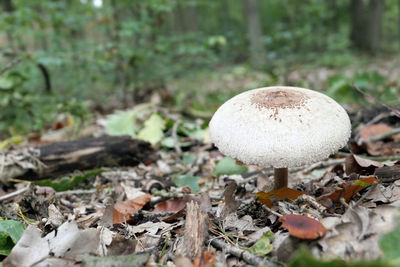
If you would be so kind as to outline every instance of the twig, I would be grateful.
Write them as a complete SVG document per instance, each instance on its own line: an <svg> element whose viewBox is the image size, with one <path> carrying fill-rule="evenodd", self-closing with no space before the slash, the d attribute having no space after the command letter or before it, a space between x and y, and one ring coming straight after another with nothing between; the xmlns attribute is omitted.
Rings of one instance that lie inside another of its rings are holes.
<svg viewBox="0 0 400 267"><path fill-rule="evenodd" d="M375 97L367 93L362 90L357 86L353 83L352 86L359 92L365 96L369 97L370 98L374 99L374 101L385 107L393 112L395 116L399 117L400 119L400 111L382 102Z"/></svg>
<svg viewBox="0 0 400 267"><path fill-rule="evenodd" d="M388 156L375 156L359 155L355 155L362 158L377 161L391 161L400 160L400 154L396 154L398 155ZM345 156L349 156L354 155L353 153L343 152L337 152L337 155Z"/></svg>
<svg viewBox="0 0 400 267"><path fill-rule="evenodd" d="M213 239L212 241L211 239L211 244L218 249L222 250L237 257L242 259L249 264L257 266L268 264L273 266L277 266L275 263L269 260L255 255L249 252L236 247L226 243L222 240L218 239Z"/></svg>
<svg viewBox="0 0 400 267"><path fill-rule="evenodd" d="M365 143L379 141L387 138L393 135L400 133L400 128L395 128L385 133L379 135L364 139L360 139L362 140L360 141Z"/></svg>
<svg viewBox="0 0 400 267"><path fill-rule="evenodd" d="M172 135L174 146L174 148L177 154L180 155L182 154L182 151L179 145L179 141L177 135L177 131L179 124L180 126L181 121L179 120L180 119L176 120L173 126L172 131Z"/></svg>
<svg viewBox="0 0 400 267"><path fill-rule="evenodd" d="M370 195L373 190L378 184L379 183L374 182L376 183L374 183L369 187L367 192L362 195L361 198L352 206L354 207L358 206L368 195Z"/></svg>
<svg viewBox="0 0 400 267"><path fill-rule="evenodd" d="M323 213L326 209L327 208L323 206L317 202L315 198L309 195L303 194L304 195L300 195L294 202L295 205L299 205L305 203L309 203L314 209L318 210L319 213Z"/></svg>
<svg viewBox="0 0 400 267"><path fill-rule="evenodd" d="M8 194L4 195L0 197L0 201L4 201L12 198L19 195L24 193L25 192L29 189L30 185L28 185L24 187Z"/></svg>
<svg viewBox="0 0 400 267"><path fill-rule="evenodd" d="M153 188L151 191L151 194L154 196L159 196L165 198L180 198L184 196L185 195L181 192L174 191L170 192L166 191L165 189L159 190L157 188Z"/></svg>
<svg viewBox="0 0 400 267"><path fill-rule="evenodd" d="M74 190L59 192L56 193L56 196L68 195L72 195L87 194L91 194L95 192L96 192L97 189L93 189L85 190L77 189L79 190Z"/></svg>
<svg viewBox="0 0 400 267"><path fill-rule="evenodd" d="M363 128L364 128L371 125L376 123L376 122L395 114L392 112L383 112L385 113L381 113L376 116L371 120L364 125L363 124ZM358 131L358 132L354 138L355 140L359 140L360 139L360 135L361 131Z"/></svg>
<svg viewBox="0 0 400 267"><path fill-rule="evenodd" d="M16 58L13 60L0 70L0 75L2 74L13 67L14 66L20 62L21 62L22 59L20 58Z"/></svg>
<svg viewBox="0 0 400 267"><path fill-rule="evenodd" d="M327 167L333 165L345 163L345 158L340 158L338 159L333 159L325 161L321 161L313 164L306 168L302 170L303 173L307 173L310 172L315 169Z"/></svg>
<svg viewBox="0 0 400 267"><path fill-rule="evenodd" d="M277 216L280 217L283 215L271 209L267 206L266 205L262 205L262 208L268 211L268 212Z"/></svg>

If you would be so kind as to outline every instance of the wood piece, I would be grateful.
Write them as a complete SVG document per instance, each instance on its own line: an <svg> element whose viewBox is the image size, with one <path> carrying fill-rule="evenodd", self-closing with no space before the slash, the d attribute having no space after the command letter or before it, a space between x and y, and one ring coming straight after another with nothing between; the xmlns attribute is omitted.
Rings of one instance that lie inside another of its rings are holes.
<svg viewBox="0 0 400 267"><path fill-rule="evenodd" d="M376 169L374 175L376 175L378 179L382 182L386 183L387 182L393 182L399 179L400 179L400 165L395 165L391 166L387 166L381 167Z"/></svg>
<svg viewBox="0 0 400 267"><path fill-rule="evenodd" d="M77 170L84 170L102 167L121 166L135 166L142 162L152 161L156 159L154 150L148 142L133 139L128 136L103 136L98 138L87 138L75 141L63 142L39 147L13 151L9 151L0 153L0 181L5 182L12 178L27 180L38 180L46 178L53 178Z"/></svg>
<svg viewBox="0 0 400 267"><path fill-rule="evenodd" d="M260 257L251 253L248 251L246 251L227 243L220 239L213 239L211 242L212 245L218 249L242 259L249 264L255 265L256 266L265 265L267 264L271 266L278 266L275 263L265 258Z"/></svg>
<svg viewBox="0 0 400 267"><path fill-rule="evenodd" d="M199 206L196 202L192 201L186 204L186 210L187 208L186 217L185 228L184 233L183 246L179 250L178 254L180 254L192 260L201 257L204 243L208 235L208 226L207 215L203 212L201 210Z"/></svg>

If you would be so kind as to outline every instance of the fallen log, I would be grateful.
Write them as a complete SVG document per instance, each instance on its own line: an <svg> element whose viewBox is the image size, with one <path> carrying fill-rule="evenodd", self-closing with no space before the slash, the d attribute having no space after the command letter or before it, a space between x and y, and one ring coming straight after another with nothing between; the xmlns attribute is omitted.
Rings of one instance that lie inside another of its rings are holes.
<svg viewBox="0 0 400 267"><path fill-rule="evenodd" d="M20 150L0 152L0 182L7 182L10 178L14 178L33 181L48 178L56 178L61 175L77 170L84 170L102 167L123 166L135 166L142 162L147 162L155 159L155 152L151 145L147 142L133 139L128 136L103 136L96 138L87 138L75 141L64 142L33 148L27 148Z"/></svg>

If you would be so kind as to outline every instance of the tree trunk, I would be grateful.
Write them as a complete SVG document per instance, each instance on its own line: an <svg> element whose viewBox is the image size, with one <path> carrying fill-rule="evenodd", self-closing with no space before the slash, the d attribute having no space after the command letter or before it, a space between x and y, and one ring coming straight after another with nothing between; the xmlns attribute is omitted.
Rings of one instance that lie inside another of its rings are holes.
<svg viewBox="0 0 400 267"><path fill-rule="evenodd" d="M256 68L260 68L265 64L266 58L266 52L262 40L262 29L260 21L258 5L257 4L257 0L244 0L244 7L247 24L249 42L249 46L250 60L252 65Z"/></svg>
<svg viewBox="0 0 400 267"><path fill-rule="evenodd" d="M363 48L366 42L366 21L365 10L363 2L363 0L352 0L351 3L350 7L351 15L351 27L350 38L352 43L354 47L359 48Z"/></svg>
<svg viewBox="0 0 400 267"><path fill-rule="evenodd" d="M185 7L184 16L185 23L187 26L187 30L191 32L197 32L198 30L197 11L196 5L194 4L189 4Z"/></svg>
<svg viewBox="0 0 400 267"><path fill-rule="evenodd" d="M368 7L365 5L363 0L352 0L350 5L351 17L351 31L350 38L352 43L355 48L372 53L375 53L379 51L380 45L382 26L382 20L384 9L384 0L369 0Z"/></svg>
<svg viewBox="0 0 400 267"><path fill-rule="evenodd" d="M384 0L370 0L369 4L369 8L368 31L368 40L370 45L369 49L373 52L375 52L379 51L382 32L382 20L384 9Z"/></svg>
<svg viewBox="0 0 400 267"><path fill-rule="evenodd" d="M338 32L339 30L339 16L338 5L337 0L329 0L328 5L329 7L334 13L330 21L330 27L333 32Z"/></svg>
<svg viewBox="0 0 400 267"><path fill-rule="evenodd" d="M10 13L14 11L15 9L14 4L13 6L12 0L3 0L3 9L6 13ZM9 47L13 48L14 44L14 41L13 32L9 30L7 30L6 33L8 45Z"/></svg>
<svg viewBox="0 0 400 267"><path fill-rule="evenodd" d="M400 0L398 0L398 15L397 13L398 19L398 39L400 45Z"/></svg>

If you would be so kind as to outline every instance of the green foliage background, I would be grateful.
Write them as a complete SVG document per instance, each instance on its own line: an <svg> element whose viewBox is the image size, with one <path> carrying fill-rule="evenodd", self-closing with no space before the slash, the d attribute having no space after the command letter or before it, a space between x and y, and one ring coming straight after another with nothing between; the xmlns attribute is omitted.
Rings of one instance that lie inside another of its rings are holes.
<svg viewBox="0 0 400 267"><path fill-rule="evenodd" d="M88 108L106 110L112 101L127 107L141 101L150 92L171 87L171 83L179 88L173 92L171 103L181 109L194 109L198 111L211 111L224 100L241 90L274 84L294 66L304 65L333 67L337 69L353 63L360 51L352 49L349 37L351 18L349 10L351 1L332 0L328 1L309 0L299 1L280 0L258 1L258 6L262 31L261 41L266 53L265 64L258 70L266 76L254 78L249 59L249 35L243 1L181 0L151 0L141 1L119 0L80 0L58 1L2 0L0 18L0 68L16 59L21 59L19 63L0 75L0 133L25 132L29 130L39 130L53 122L56 115L63 112L71 113L80 120L87 119ZM386 0L385 5L380 54L395 54L400 48L399 11L397 0ZM331 81L329 94L352 102L355 96L347 89L354 81L352 77L340 75ZM359 77L370 73L362 73L354 79L364 79L373 83L363 85L372 87L376 81L383 88L376 94L385 100L392 100L398 93L398 86L392 86L389 93L383 92L389 86L375 77ZM252 84L237 85L235 90L226 90L225 84L230 82L228 74L254 80ZM44 66L49 72L52 90L46 92L44 78L38 64ZM198 80L209 81L210 79L228 78L214 90ZM296 85L307 86L307 81Z"/></svg>

